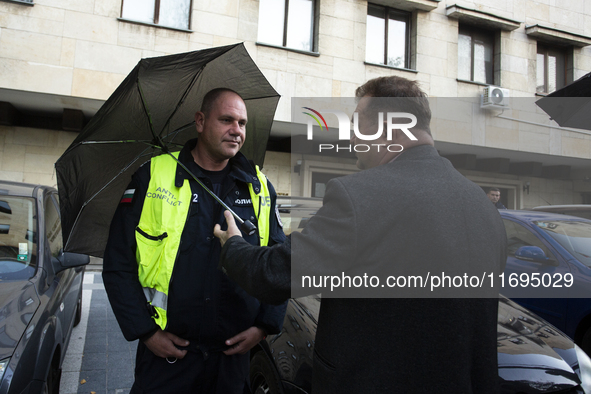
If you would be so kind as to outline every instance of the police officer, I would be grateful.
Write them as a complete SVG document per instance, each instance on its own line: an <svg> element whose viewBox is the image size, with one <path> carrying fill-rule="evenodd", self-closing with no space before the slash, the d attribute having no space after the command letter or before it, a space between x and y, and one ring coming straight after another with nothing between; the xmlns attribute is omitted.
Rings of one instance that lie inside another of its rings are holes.
<svg viewBox="0 0 591 394"><path fill-rule="evenodd" d="M247 383L249 364L249 350L268 334L279 333L287 305L273 306L260 303L223 274L218 268L220 245L211 232L215 224L224 222L223 209L169 154L163 154L146 163L134 174L114 216L104 257L103 279L111 305L125 338L130 341L140 339L137 350L135 376L131 393L243 393ZM239 152L244 142L247 119L246 105L238 94L228 89L215 89L205 95L202 107L194 116L199 139L190 140L176 156L183 164L241 217L250 220L257 225L258 232L244 238L252 244L264 246L284 242L280 218L275 213L276 193L264 175Z"/></svg>

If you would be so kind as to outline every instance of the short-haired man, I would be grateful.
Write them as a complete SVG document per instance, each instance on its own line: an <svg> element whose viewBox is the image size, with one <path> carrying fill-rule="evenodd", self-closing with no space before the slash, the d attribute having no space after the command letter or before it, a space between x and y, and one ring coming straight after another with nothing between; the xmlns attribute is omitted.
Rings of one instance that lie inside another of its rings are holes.
<svg viewBox="0 0 591 394"><path fill-rule="evenodd" d="M302 274L316 277L329 275L348 276L390 272L411 273L426 267L432 267L449 275L459 268L486 273L498 272L505 263L506 235L501 219L480 188L456 171L449 161L439 156L429 130L430 112L427 98L414 81L392 76L373 79L357 89L359 129L362 134L376 134L376 111L405 112L417 115L417 126L410 130L417 140L412 140L400 130L393 130L391 141L383 134L372 146L398 144L404 147L402 153L379 149L357 153L357 166L365 171L331 180L327 185L323 206L309 221L301 233L292 233L285 244L267 248L252 247L241 239L235 226L222 233L217 227L215 233L224 243L220 261L228 274L252 294L275 303L289 297L291 288L302 282ZM492 298L440 298L424 293L425 298L331 298L329 289L325 287L320 308L314 351L312 391L316 394L335 393L499 393L498 383L496 339L498 304L498 291L492 291ZM377 286L377 295L404 293L407 289L384 288ZM382 97L395 98L384 106ZM318 292L319 288L308 288L309 293Z"/></svg>
<svg viewBox="0 0 591 394"><path fill-rule="evenodd" d="M125 338L130 341L139 339L132 393L195 393L242 394L247 382L249 366L249 350L268 334L279 333L286 307L265 305L249 295L217 269L220 247L212 232L213 225L223 222L223 209L169 153L152 158L135 173L114 216L104 257L103 279L112 307ZM255 245L272 245L285 239L274 209L277 197L271 184L261 172L239 152L246 137L247 110L244 101L236 92L226 89L215 89L204 96L201 110L194 114L198 138L187 142L181 151L174 154L182 164L240 216L256 223L259 232L244 239ZM271 203L259 205L261 199Z"/></svg>
<svg viewBox="0 0 591 394"><path fill-rule="evenodd" d="M495 187L492 187L488 189L487 196L497 209L508 209L500 202L500 198L501 194L500 189Z"/></svg>

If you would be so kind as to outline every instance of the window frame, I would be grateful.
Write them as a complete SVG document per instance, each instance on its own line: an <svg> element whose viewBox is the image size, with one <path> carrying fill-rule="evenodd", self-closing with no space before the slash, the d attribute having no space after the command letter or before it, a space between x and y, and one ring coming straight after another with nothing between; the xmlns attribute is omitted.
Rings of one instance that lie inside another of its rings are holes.
<svg viewBox="0 0 591 394"><path fill-rule="evenodd" d="M192 7L193 0L189 0L188 24L186 29L177 27L159 24L160 8L161 0L154 0L154 17L152 23L128 18L123 16L123 12L124 2L127 0L122 0L121 5L121 9L120 13L121 17L117 20L138 24L169 29L178 31L187 32L192 32L191 28L192 26L192 13L193 5Z"/></svg>
<svg viewBox="0 0 591 394"><path fill-rule="evenodd" d="M411 40L413 17L412 12L406 11L375 3L368 2L368 6L366 16L369 16L369 7L376 7L384 9L384 49L384 56L383 63L367 62L367 35L366 38L366 54L365 52L366 63L393 68L402 69L411 69L411 46L412 40ZM391 19L406 23L405 33L404 64L402 67L388 64L388 50L389 28L389 20ZM401 18L391 18L392 13L393 14ZM367 26L366 28L366 36L367 34Z"/></svg>
<svg viewBox="0 0 591 394"><path fill-rule="evenodd" d="M567 85L568 83L568 60L569 56L567 48L552 45L544 42L538 41L536 51L536 94L542 95L546 95ZM557 78L556 89L552 91L548 91L549 83L549 69L548 64L549 55L552 52L557 53L562 56L563 64L562 63L563 71L563 78L560 85L558 82L558 68L556 74ZM538 78L537 71L537 55L544 55L544 67L543 71L544 87L544 91L538 91L538 87L537 82Z"/></svg>
<svg viewBox="0 0 591 394"><path fill-rule="evenodd" d="M306 50L287 46L288 32L289 8L289 0L285 0L283 5L284 9L283 27L281 45L272 44L272 43L261 41L257 31L257 39L256 44L259 45L283 49L299 53L317 56L319 55L318 50L318 34L319 8L319 0L312 0L311 30L310 34L311 40L310 50ZM259 24L261 17L261 4L259 1Z"/></svg>
<svg viewBox="0 0 591 394"><path fill-rule="evenodd" d="M470 79L467 80L460 77L459 72L460 65L459 46L458 47L458 80L487 85L493 85L495 80L495 72L497 71L495 65L496 61L495 57L496 51L496 42L495 31L474 26L460 23L458 29L458 43L459 41L459 35L465 35L470 36L471 42L470 71ZM491 63L490 82L488 79L484 82L480 81L475 81L474 77L475 71L475 58L474 60L475 52L474 48L475 42L474 35L485 36L489 40L492 58L491 59Z"/></svg>

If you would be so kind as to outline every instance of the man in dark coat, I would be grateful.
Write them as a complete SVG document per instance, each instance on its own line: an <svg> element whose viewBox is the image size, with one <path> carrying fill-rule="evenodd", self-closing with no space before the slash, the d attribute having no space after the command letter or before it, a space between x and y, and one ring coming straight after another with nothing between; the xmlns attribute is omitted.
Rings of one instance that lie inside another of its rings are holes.
<svg viewBox="0 0 591 394"><path fill-rule="evenodd" d="M369 81L357 90L360 132L373 135L376 129L375 112L384 108L372 98L383 97L408 97L408 101L401 104L405 111L416 115L418 121L412 132L414 140L400 130L393 130L391 140L387 140L386 133L375 143L402 145L402 154L384 149L357 153L357 166L365 171L331 180L327 185L323 206L300 233L293 233L285 244L269 248L252 247L241 240L235 226L222 233L217 227L214 233L224 244L220 261L227 274L252 295L269 302L280 302L294 293L298 295L323 291L314 351L314 369L312 387L314 394L333 393L499 393L496 343L498 291L488 283L489 292L434 292L384 287L357 293L363 297L401 297L396 299L380 298L355 298L356 293L342 289L334 294L328 285L323 289L303 287L303 277L380 275L401 276L432 274L461 276L462 272L479 276L500 273L505 262L506 236L500 216L480 188L457 172L449 161L439 156L429 131L430 111L426 97L415 82L397 77L384 77ZM400 108L392 108L390 112L400 112ZM351 144L358 142L354 135ZM481 298L469 298L475 294Z"/></svg>

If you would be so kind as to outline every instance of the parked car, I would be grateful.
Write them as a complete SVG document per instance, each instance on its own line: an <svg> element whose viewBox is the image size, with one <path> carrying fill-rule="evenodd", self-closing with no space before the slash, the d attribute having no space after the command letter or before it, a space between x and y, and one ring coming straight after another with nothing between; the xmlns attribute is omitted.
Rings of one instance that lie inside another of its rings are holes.
<svg viewBox="0 0 591 394"><path fill-rule="evenodd" d="M497 347L498 355L498 370L502 394L545 393L576 394L591 393L591 359L563 333L531 312L504 297L500 297L499 303ZM289 300L283 328L279 334L271 336L251 350L250 382L252 392L256 394L299 394L311 392L313 350L316 331L320 299L317 295ZM404 323L403 316L400 324Z"/></svg>
<svg viewBox="0 0 591 394"><path fill-rule="evenodd" d="M546 285L550 284L549 280L553 280L552 287L538 287L538 291L544 291L547 296L526 296L514 300L543 318L565 333L590 355L591 351L591 221L578 217L552 213L529 211L499 210L506 228L508 240L508 255L505 273L506 278L513 273L524 274L530 278L534 272L548 279ZM568 278L567 273L572 279L572 286L567 288L568 282L557 280L561 278ZM563 287L554 287L555 284Z"/></svg>
<svg viewBox="0 0 591 394"><path fill-rule="evenodd" d="M0 393L58 393L62 366L72 329L81 320L82 279L85 265L90 261L88 256L63 252L57 190L50 187L0 181Z"/></svg>
<svg viewBox="0 0 591 394"><path fill-rule="evenodd" d="M591 204L573 204L569 205L560 205L540 206L530 209L534 211L539 211L557 213L567 215L580 217L591 220Z"/></svg>
<svg viewBox="0 0 591 394"><path fill-rule="evenodd" d="M591 393L591 359L562 332L527 309L500 295L497 332L498 369L502 393L561 393L566 394ZM299 394L311 392L313 350L321 300L318 295L289 300L283 328L279 334L268 337L251 350L251 361L250 378L252 392L256 394ZM303 198L298 197L293 199L279 198L278 204L286 232L295 231L311 218L321 205L321 199ZM404 316L400 320L404 325Z"/></svg>

